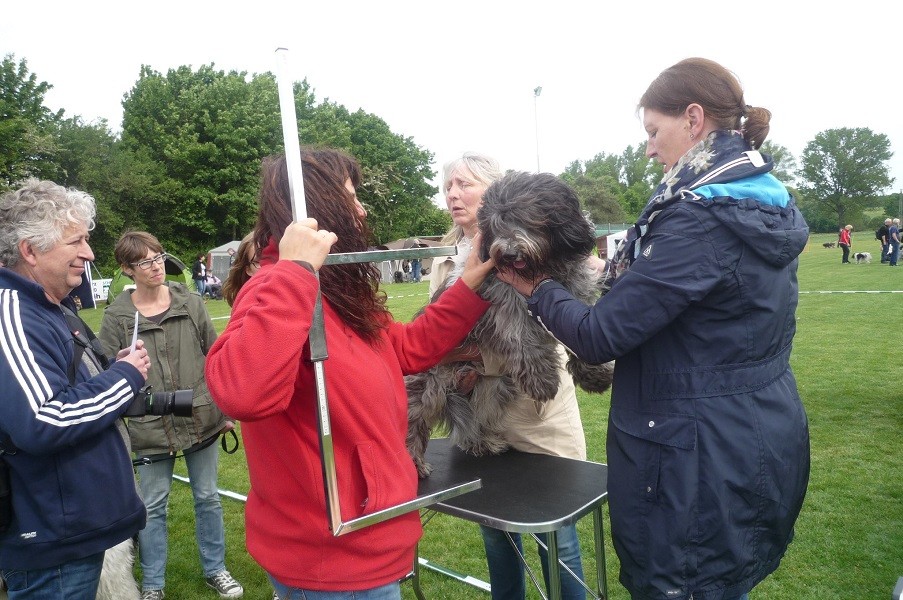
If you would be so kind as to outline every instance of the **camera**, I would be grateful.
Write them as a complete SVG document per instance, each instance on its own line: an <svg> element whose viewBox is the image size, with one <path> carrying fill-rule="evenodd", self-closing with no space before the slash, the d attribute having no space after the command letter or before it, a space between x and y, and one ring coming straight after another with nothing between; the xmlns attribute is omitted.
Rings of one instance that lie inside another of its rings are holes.
<svg viewBox="0 0 903 600"><path fill-rule="evenodd" d="M151 386L146 386L137 393L129 407L123 416L132 417L139 417L147 415L172 415L185 417L192 416L193 398L193 390L189 389L170 392L162 391L154 392Z"/></svg>

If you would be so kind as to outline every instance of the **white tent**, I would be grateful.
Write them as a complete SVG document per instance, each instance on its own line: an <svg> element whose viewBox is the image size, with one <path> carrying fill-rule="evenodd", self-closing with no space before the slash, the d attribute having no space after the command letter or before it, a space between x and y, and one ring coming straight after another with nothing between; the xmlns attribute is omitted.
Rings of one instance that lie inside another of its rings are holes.
<svg viewBox="0 0 903 600"><path fill-rule="evenodd" d="M240 244L240 240L234 240L213 249L208 252L208 262L207 266L210 272L221 280L225 280L232 262L232 257L237 250Z"/></svg>

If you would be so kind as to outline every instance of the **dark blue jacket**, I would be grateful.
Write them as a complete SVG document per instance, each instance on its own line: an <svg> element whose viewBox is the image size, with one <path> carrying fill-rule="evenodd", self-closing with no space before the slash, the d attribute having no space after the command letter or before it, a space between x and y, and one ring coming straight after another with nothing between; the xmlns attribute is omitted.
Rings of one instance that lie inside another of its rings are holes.
<svg viewBox="0 0 903 600"><path fill-rule="evenodd" d="M69 385L68 368L74 353L73 338L60 307L46 299L43 288L4 267L0 272L0 445L15 452L3 456L10 469L14 518L8 531L0 536L0 567L7 569L43 569L99 553L134 535L145 525L145 507L137 494L130 456L115 423L144 383L139 371L127 362L114 363L110 369L91 377L85 364L79 364L75 385Z"/></svg>
<svg viewBox="0 0 903 600"><path fill-rule="evenodd" d="M743 594L776 568L793 535L793 525L803 502L809 475L809 444L807 420L789 364L797 301L797 257L808 239L808 227L783 186L773 206L749 198L775 193L776 179L763 175L706 190L711 198L690 194L664 208L649 225L632 266L592 308L576 301L557 283L544 284L529 301L530 309L561 341L583 359L599 363L616 359L607 442L609 500L614 544L621 561L621 581L636 599L665 600L730 598Z"/></svg>

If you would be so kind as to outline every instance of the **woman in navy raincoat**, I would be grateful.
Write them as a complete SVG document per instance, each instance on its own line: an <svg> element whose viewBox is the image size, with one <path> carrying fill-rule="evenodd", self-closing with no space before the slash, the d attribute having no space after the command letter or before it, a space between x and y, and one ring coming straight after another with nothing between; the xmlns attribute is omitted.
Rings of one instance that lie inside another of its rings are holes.
<svg viewBox="0 0 903 600"><path fill-rule="evenodd" d="M785 187L770 174L772 160L756 151L767 135L770 111L746 105L737 77L716 63L697 58L684 60L661 73L640 100L649 156L664 164L666 174L612 263L612 288L592 308L574 299L562 286L540 273L505 272L499 275L529 297L529 308L559 340L583 359L599 363L616 359L607 442L609 500L613 541L621 563L620 580L636 600L730 600L741 598L777 567L792 538L794 524L802 505L809 476L809 441L807 419L789 363L798 297L797 259L808 238L808 227Z"/></svg>

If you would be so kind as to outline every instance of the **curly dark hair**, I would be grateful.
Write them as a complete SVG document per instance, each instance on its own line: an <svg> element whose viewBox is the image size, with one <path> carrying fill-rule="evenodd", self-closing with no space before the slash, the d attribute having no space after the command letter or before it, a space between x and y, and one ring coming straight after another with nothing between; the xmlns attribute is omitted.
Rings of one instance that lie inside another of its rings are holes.
<svg viewBox="0 0 903 600"><path fill-rule="evenodd" d="M316 219L320 228L333 232L339 237L331 252L340 253L361 252L367 250L371 234L365 222L358 217L353 198L344 186L348 179L356 189L361 184L361 170L356 160L346 153L330 148L302 148L302 168L307 216ZM385 294L378 291L380 272L374 263L354 263L327 266L320 270L319 277L322 294L336 310L345 323L367 341L376 341L391 316L385 305ZM265 158L262 165L258 220L255 226L255 243L262 249L272 242L279 243L286 227L293 221L287 165L284 154Z"/></svg>

